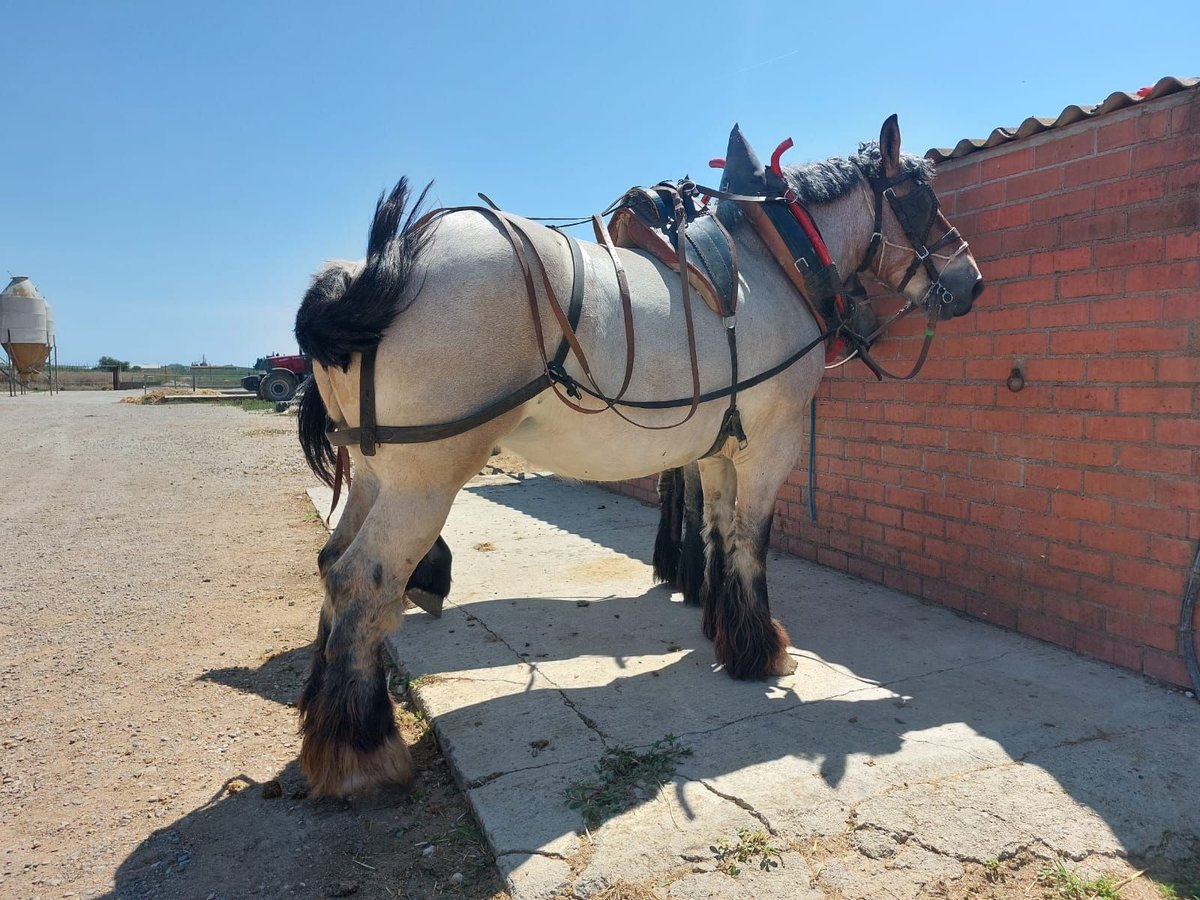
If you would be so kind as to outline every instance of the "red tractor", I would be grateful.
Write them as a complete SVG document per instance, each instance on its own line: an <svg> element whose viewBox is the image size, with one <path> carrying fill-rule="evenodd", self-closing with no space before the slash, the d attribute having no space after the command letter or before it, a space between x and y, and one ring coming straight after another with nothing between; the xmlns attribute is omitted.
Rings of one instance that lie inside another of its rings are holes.
<svg viewBox="0 0 1200 900"><path fill-rule="evenodd" d="M254 366L258 373L247 375L240 380L243 388L258 395L261 399L278 402L285 402L291 399L312 371L311 360L307 355L273 355L257 359Z"/></svg>

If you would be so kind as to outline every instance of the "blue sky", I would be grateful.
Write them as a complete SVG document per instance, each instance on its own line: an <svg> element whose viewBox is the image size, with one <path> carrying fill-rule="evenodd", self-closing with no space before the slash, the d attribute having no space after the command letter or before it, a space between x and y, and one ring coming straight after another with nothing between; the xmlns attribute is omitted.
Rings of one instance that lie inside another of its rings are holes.
<svg viewBox="0 0 1200 900"><path fill-rule="evenodd" d="M898 112L906 150L919 153L1080 104L1155 83L1163 75L1200 75L1200 7L1190 2L1155 8L1127 3L810 4L777 0L771 3L379 2L1 2L0 274L28 274L55 308L60 362L93 362L103 353L142 363L207 361L248 364L265 351L294 349L291 322L309 275L326 258L361 256L375 197L404 173L418 183L436 178L436 198L445 205L471 203L482 190L506 208L529 216L594 213L631 185L704 172L737 120L764 156L788 134L796 140L790 163L844 154Z"/></svg>

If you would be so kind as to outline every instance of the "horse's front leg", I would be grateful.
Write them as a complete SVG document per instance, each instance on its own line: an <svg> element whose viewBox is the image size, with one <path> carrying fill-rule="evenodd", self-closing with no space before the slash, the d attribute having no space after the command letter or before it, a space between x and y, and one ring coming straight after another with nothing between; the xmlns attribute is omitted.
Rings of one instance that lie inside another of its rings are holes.
<svg viewBox="0 0 1200 900"><path fill-rule="evenodd" d="M728 463L726 468L700 466L704 482L709 564L705 587L705 633L710 629L716 657L730 676L741 680L791 674L797 666L786 651L790 641L784 627L770 615L765 567L776 494L791 465L779 473L779 464L761 468L753 458L742 458L737 466L735 479L729 475L734 466ZM731 481L736 485L736 502L721 503ZM723 497L710 501L710 481ZM724 561L723 571L715 563L719 551Z"/></svg>
<svg viewBox="0 0 1200 900"><path fill-rule="evenodd" d="M397 497L383 490L374 503L350 545L325 570L326 599L322 608L310 673L299 702L302 739L300 762L314 796L343 796L386 783L409 784L413 774L411 757L397 728L387 687L382 652L384 639L399 627L403 614L403 593L410 573L436 537L443 518L408 515ZM424 529L416 524L422 519L428 523Z"/></svg>

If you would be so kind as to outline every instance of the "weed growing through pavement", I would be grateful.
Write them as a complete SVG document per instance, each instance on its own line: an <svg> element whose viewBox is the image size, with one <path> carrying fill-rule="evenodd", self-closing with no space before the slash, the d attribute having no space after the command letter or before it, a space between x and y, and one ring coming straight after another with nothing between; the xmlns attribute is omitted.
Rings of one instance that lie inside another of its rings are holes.
<svg viewBox="0 0 1200 900"><path fill-rule="evenodd" d="M1161 883L1156 885L1164 900L1200 900L1200 881L1181 883Z"/></svg>
<svg viewBox="0 0 1200 900"><path fill-rule="evenodd" d="M746 864L757 859L758 869L767 870L780 865L781 849L771 844L767 833L760 829L751 829L743 827L737 830L738 840L737 845L731 845L727 839L721 838L712 849L716 857L718 869L733 877L737 877Z"/></svg>
<svg viewBox="0 0 1200 900"><path fill-rule="evenodd" d="M1120 885L1111 876L1103 875L1089 881L1084 879L1076 872L1067 868L1063 860L1057 859L1051 868L1042 871L1038 877L1039 883L1055 891L1056 897L1062 900L1121 900Z"/></svg>
<svg viewBox="0 0 1200 900"><path fill-rule="evenodd" d="M593 783L577 782L566 788L567 807L582 810L586 827L590 828L648 798L674 776L678 762L683 758L692 755L692 749L679 745L677 736L669 734L656 742L644 753L621 747L606 749L595 769L599 780Z"/></svg>

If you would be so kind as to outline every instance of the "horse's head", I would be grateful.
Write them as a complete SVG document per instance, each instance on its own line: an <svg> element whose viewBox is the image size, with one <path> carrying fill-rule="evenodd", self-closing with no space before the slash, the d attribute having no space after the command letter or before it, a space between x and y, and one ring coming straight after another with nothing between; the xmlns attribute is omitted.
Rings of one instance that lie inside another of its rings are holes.
<svg viewBox="0 0 1200 900"><path fill-rule="evenodd" d="M910 157L902 159L900 153L900 133L896 115L891 115L882 126L878 148L866 147L860 155L868 165L859 164L859 168L873 198L873 229L862 263L884 284L905 296L910 302L928 309L935 305L941 318L965 315L984 288L984 280L966 242L940 211L938 199L929 180L928 169Z"/></svg>

